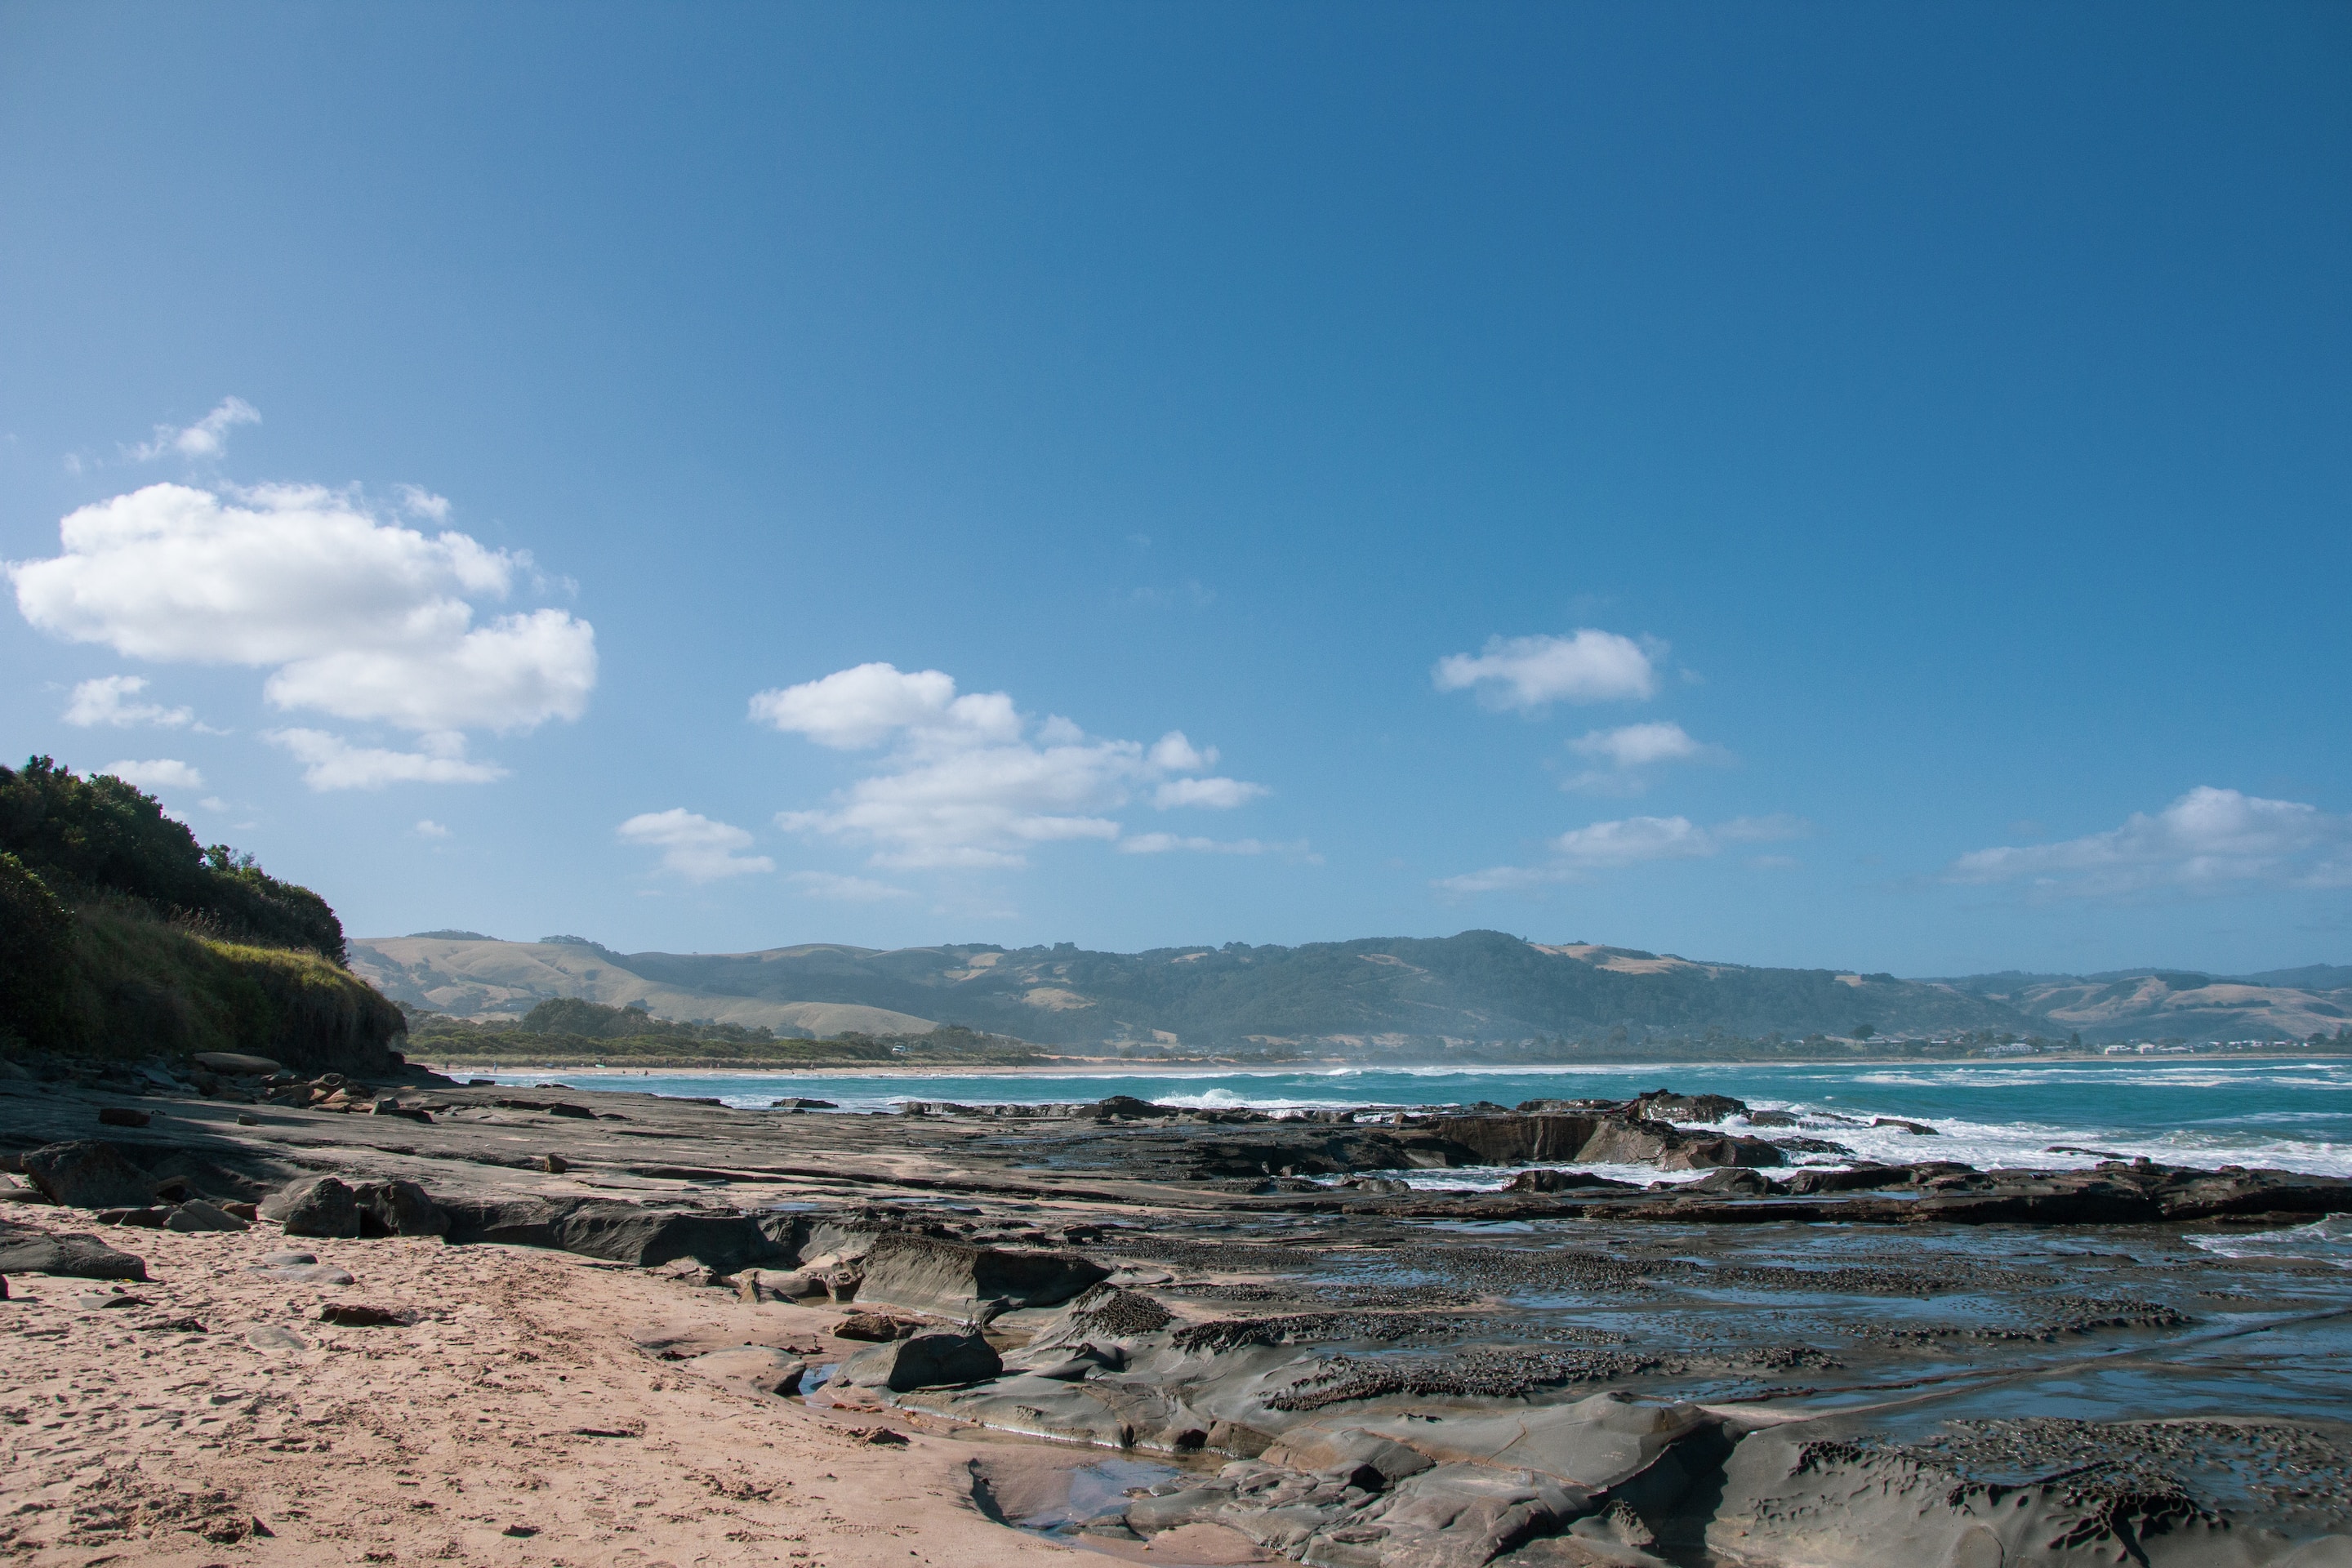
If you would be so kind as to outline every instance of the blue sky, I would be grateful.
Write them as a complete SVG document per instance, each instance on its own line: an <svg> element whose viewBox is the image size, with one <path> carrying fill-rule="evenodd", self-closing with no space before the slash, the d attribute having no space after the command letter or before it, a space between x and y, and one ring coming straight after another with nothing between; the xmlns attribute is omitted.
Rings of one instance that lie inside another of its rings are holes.
<svg viewBox="0 0 2352 1568"><path fill-rule="evenodd" d="M2352 750L2346 736L2352 389L2352 16L2337 5L2120 5L0 6L0 552L13 566L0 711L14 752L133 770L197 828L326 893L353 931L579 932L625 949L1070 940L1099 948L1497 929L1744 961L1930 973L2148 963L2243 970L2352 957Z"/></svg>

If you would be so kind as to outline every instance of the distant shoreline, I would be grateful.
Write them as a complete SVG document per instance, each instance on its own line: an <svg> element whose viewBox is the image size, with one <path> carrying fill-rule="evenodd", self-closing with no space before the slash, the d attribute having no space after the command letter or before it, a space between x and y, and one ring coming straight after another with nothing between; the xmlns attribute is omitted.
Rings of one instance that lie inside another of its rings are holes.
<svg viewBox="0 0 2352 1568"><path fill-rule="evenodd" d="M2347 1053L2306 1048L2302 1050L2107 1055L2091 1052L1993 1058L1808 1058L1763 1061L1732 1058L1509 1064L1369 1063L1341 1058L1262 1064L1210 1064L1194 1061L1146 1066L1124 1060L1076 1058L1055 1065L1011 1066L981 1064L775 1066L752 1068L651 1064L619 1067L551 1063L498 1064L417 1062L411 1064L443 1075L546 1072L614 1079L680 1076L759 1079L781 1077L914 1079L940 1078L1211 1078L1254 1075L1331 1074L1341 1070L1446 1073L1498 1076L1518 1073L1610 1071L1652 1068L1663 1072L1819 1067L1926 1068L2074 1065L2099 1063L2209 1065L2237 1061L2342 1060Z"/></svg>

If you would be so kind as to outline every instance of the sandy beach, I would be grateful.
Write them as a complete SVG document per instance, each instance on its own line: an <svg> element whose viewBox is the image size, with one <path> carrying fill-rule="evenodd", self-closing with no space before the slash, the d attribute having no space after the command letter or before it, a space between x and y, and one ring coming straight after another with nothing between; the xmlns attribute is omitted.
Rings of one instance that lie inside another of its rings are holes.
<svg viewBox="0 0 2352 1568"><path fill-rule="evenodd" d="M0 1311L6 1361L0 1552L26 1564L458 1563L493 1564L936 1564L942 1568L1069 1560L1069 1550L990 1523L973 1506L971 1463L984 1448L941 1435L942 1422L812 1407L757 1388L737 1347L848 1351L824 1332L842 1314L740 1300L646 1271L512 1247L451 1247L436 1238L306 1239L293 1245L353 1277L351 1285L293 1283L257 1272L257 1261L290 1245L266 1226L239 1235L137 1234L150 1279L116 1290L95 1280L17 1276ZM327 1303L362 1303L415 1318L414 1323L346 1329L318 1321ZM63 1229L62 1218L16 1205L13 1219Z"/></svg>

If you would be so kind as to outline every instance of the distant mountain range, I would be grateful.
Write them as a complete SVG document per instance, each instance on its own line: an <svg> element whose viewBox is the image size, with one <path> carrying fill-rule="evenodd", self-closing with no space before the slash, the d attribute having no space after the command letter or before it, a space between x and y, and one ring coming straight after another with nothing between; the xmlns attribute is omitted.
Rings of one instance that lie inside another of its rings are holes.
<svg viewBox="0 0 2352 1568"><path fill-rule="evenodd" d="M885 951L820 943L733 954L620 953L577 936L517 943L452 931L352 942L352 966L395 1000L467 1016L519 1014L550 997L576 996L611 1005L640 1003L661 1017L765 1026L784 1034L910 1033L950 1022L1055 1046L1129 1042L1205 1047L1259 1041L1394 1047L1418 1040L1487 1041L1708 1036L1925 1036L1981 1031L2082 1037L2086 1043L2127 1038L2301 1038L2340 1031L2352 1017L2352 966L2325 966L2232 978L2155 971L2087 976L2009 973L1922 981L1849 972L1750 967L1587 943L1547 945L1493 931L1286 946L1173 947L1130 954L1083 951L1069 943L1014 950L980 943Z"/></svg>

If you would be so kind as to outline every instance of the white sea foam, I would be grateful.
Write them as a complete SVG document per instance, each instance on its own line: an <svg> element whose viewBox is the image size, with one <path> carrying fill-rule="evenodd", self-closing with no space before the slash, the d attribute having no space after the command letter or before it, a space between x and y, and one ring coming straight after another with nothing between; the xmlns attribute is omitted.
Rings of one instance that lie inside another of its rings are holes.
<svg viewBox="0 0 2352 1568"><path fill-rule="evenodd" d="M2352 1214L2335 1214L2304 1226L2230 1236L2189 1236L2189 1244L2209 1252L2233 1259L2302 1259L2326 1262L2352 1270Z"/></svg>

